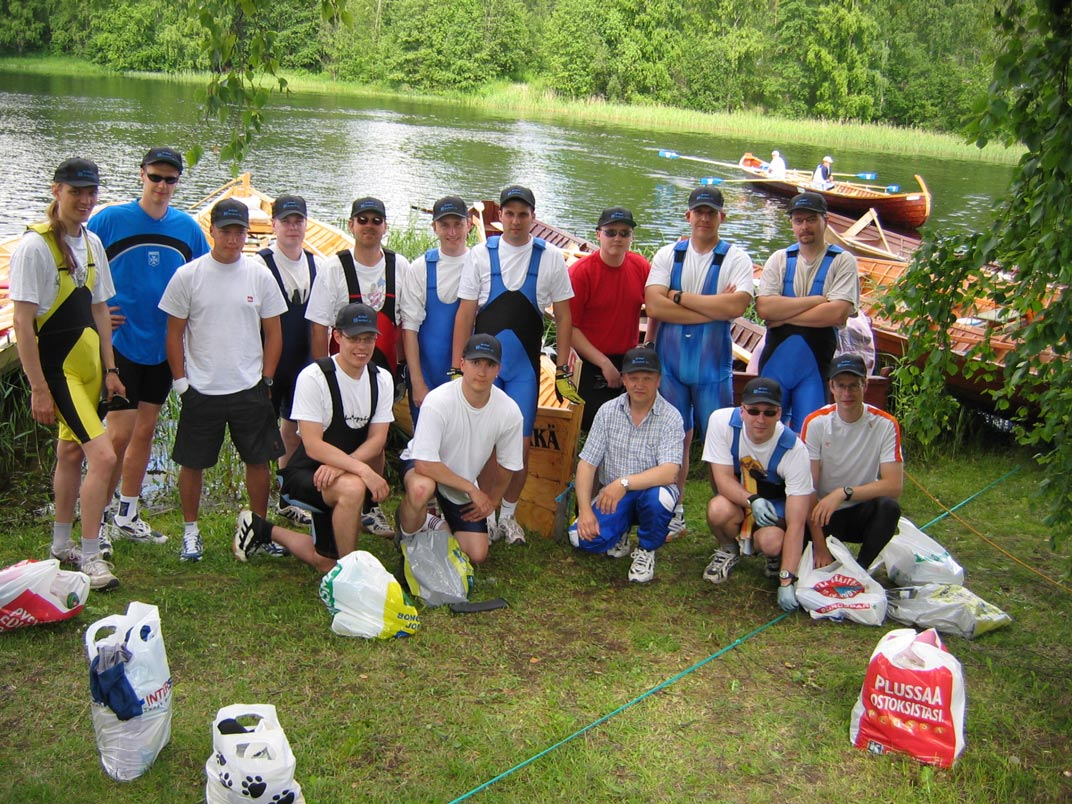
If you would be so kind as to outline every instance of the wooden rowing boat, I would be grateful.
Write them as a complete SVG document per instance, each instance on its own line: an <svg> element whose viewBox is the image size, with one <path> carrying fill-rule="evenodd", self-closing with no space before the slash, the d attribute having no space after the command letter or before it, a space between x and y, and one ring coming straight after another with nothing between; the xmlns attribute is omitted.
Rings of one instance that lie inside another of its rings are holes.
<svg viewBox="0 0 1072 804"><path fill-rule="evenodd" d="M890 188L845 181L836 181L832 189L821 190L811 186L812 173L798 170L788 170L784 180L771 179L764 168L765 162L750 153L744 153L738 164L739 168L755 179L750 184L759 189L783 196L792 196L804 191L817 192L824 196L831 211L839 212L858 218L874 208L887 225L908 229L917 229L925 223L931 212L931 195L921 175L914 176L920 188L918 192L888 192Z"/></svg>
<svg viewBox="0 0 1072 804"><path fill-rule="evenodd" d="M886 229L881 223L876 209L872 208L857 220L837 213L829 213L824 235L827 243L841 247L860 257L870 257L908 263L922 242L919 237Z"/></svg>

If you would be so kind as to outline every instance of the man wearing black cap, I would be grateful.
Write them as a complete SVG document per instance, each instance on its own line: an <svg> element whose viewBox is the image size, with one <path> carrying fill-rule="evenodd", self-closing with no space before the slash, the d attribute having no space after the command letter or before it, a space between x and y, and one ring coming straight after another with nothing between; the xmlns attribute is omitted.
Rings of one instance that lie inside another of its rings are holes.
<svg viewBox="0 0 1072 804"><path fill-rule="evenodd" d="M403 327L402 337L407 366L408 390L412 422L416 424L423 401L429 391L448 381L452 365L453 331L459 302L458 289L461 276L471 257L466 240L472 226L467 205L459 196L447 196L437 200L433 206L432 229L440 244L414 261L402 280L401 306Z"/></svg>
<svg viewBox="0 0 1072 804"><path fill-rule="evenodd" d="M808 448L818 499L809 519L809 531L814 544L816 564L824 566L833 561L824 543L826 535L834 535L844 542L861 542L858 563L867 569L896 531L901 512L899 500L903 487L903 457L899 424L893 416L864 402L867 374L864 358L850 352L836 358L830 369L829 388L835 402L814 412L805 420L802 436Z"/></svg>
<svg viewBox="0 0 1072 804"><path fill-rule="evenodd" d="M161 543L167 539L139 517L139 500L158 417L172 385L166 352L167 315L157 307L166 286L179 267L209 252L209 245L200 226L191 215L170 205L183 171L182 155L171 147L154 147L146 153L140 165L141 195L137 200L103 207L88 222L87 227L101 238L108 252L116 293L109 301L112 317L114 350L120 377L126 388L126 403L111 408L107 414L107 431L117 454L117 465L109 488L114 493L122 477L119 502L102 531L114 537L145 543Z"/></svg>
<svg viewBox="0 0 1072 804"><path fill-rule="evenodd" d="M523 468L522 415L515 401L494 384L501 368L502 348L498 340L490 334L474 334L466 341L460 362L461 381L442 384L428 393L414 435L401 456L405 495L399 507L399 533L406 538L430 527L427 506L435 497L447 523L462 549L473 563L482 563L487 557L490 542L487 519L497 507L511 477ZM496 459L490 471L486 468L493 453Z"/></svg>
<svg viewBox="0 0 1072 804"><path fill-rule="evenodd" d="M179 487L184 519L184 533L180 561L200 561L204 547L197 523L204 470L216 464L226 430L246 467L245 481L251 508L263 518L267 512L270 483L269 463L284 452L269 394L283 344L279 316L288 309L277 284L265 267L242 253L249 224L249 207L236 199L223 199L210 212L212 248L210 253L179 268L169 283L158 306L168 314L167 353L175 392L183 400L171 458L180 466Z"/></svg>
<svg viewBox="0 0 1072 804"><path fill-rule="evenodd" d="M473 332L493 334L502 344L503 360L497 383L520 406L524 419L525 469L513 475L504 495L498 523L492 534L492 540L503 538L508 544L525 543L524 530L513 516L527 477L528 452L537 410L540 372L539 365L544 327L543 311L551 304L556 327L558 366L556 387L562 395L574 402L582 402L569 378L571 373L572 324L569 303L573 293L563 254L558 248L530 235L534 217L535 199L531 189L513 184L500 193L500 212L503 234L473 248L473 257L459 284L460 302L454 328L453 359L461 359L465 342Z"/></svg>
<svg viewBox="0 0 1072 804"><path fill-rule="evenodd" d="M756 312L767 321L766 341L759 363L759 373L779 381L785 394L784 421L799 433L806 416L826 403L825 377L837 346L837 331L859 307L859 284L855 256L834 245L827 246L824 240L827 207L822 195L806 191L794 197L789 204L789 216L797 243L770 256L763 269L756 301Z"/></svg>
<svg viewBox="0 0 1072 804"><path fill-rule="evenodd" d="M683 491L689 465L689 451L695 428L702 432L713 410L733 405L731 321L744 313L752 299L753 283L752 261L746 252L720 238L719 229L726 217L722 193L715 187L699 187L690 194L686 216L691 231L690 238L663 247L654 257L645 292L647 314L660 322L654 343L663 365L660 393L682 414L685 432L678 486ZM673 535L685 530L684 509L680 504L670 527Z"/></svg>
<svg viewBox="0 0 1072 804"><path fill-rule="evenodd" d="M651 266L643 256L629 249L636 223L630 210L620 207L611 207L602 212L596 226L599 250L581 259L568 268L574 295L569 301L573 326L573 346L583 360L577 391L585 401L581 429L589 430L597 412L603 404L624 392L620 371L623 354L638 343L640 315L644 302L644 290ZM649 327L647 338L652 341L655 332Z"/></svg>
<svg viewBox="0 0 1072 804"><path fill-rule="evenodd" d="M655 551L665 543L679 495L676 483L681 458L679 448L684 432L680 413L658 393L662 365L654 349L635 346L624 354L621 372L626 393L607 402L599 409L579 459L576 475L578 517L569 530L570 541L575 547L617 558L630 554L629 529L637 525L638 547L631 553L632 561L628 576L631 582L646 583L654 577ZM592 496L597 471L601 487L594 500Z"/></svg>
<svg viewBox="0 0 1072 804"><path fill-rule="evenodd" d="M725 582L734 566L739 562L742 546L747 554L753 542L767 558L766 575L779 577L778 604L787 612L797 607L793 586L803 548L803 540L813 492L813 483L807 449L802 441L779 421L783 393L777 382L765 377L756 377L745 386L740 408L723 408L711 415L702 459L710 465L712 483L717 492L708 504L707 521L719 544L704 572L704 580L717 584Z"/></svg>
<svg viewBox="0 0 1072 804"><path fill-rule="evenodd" d="M260 548L271 552L273 541L322 573L330 570L339 558L355 551L363 506L368 495L377 503L387 498L390 488L380 472L371 465L382 455L392 417L394 383L390 373L371 362L379 332L377 312L365 304L352 303L344 306L335 319L332 336L339 348L334 356L321 358L301 371L297 379L292 414L300 427L301 443L282 473L281 497L288 504L297 504L313 510L313 537L270 524L262 515L246 510L240 512L233 544L234 555L244 562Z"/></svg>

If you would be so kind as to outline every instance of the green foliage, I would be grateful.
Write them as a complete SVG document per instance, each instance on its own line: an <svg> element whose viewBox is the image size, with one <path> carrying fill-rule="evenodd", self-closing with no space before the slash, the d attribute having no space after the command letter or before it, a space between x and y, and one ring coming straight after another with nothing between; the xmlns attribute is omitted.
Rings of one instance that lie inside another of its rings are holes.
<svg viewBox="0 0 1072 804"><path fill-rule="evenodd" d="M490 64L487 42L481 22L484 18L482 0L458 0L452 3L428 3L423 0L397 0L389 6L389 14L386 19L389 31L385 51L388 61L387 79L397 84L436 90L467 90L475 88L486 80Z"/></svg>
<svg viewBox="0 0 1072 804"><path fill-rule="evenodd" d="M47 13L42 4L28 0L0 0L0 53L12 53L18 55L41 48L45 44L47 29L46 23Z"/></svg>

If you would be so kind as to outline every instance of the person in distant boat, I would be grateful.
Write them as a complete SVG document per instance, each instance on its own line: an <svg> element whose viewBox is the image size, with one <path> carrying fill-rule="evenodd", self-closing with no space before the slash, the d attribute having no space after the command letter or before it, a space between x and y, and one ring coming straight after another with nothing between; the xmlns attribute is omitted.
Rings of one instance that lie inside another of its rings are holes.
<svg viewBox="0 0 1072 804"><path fill-rule="evenodd" d="M719 237L720 226L726 217L721 190L704 186L691 192L685 217L690 227L690 237L665 246L655 254L645 290L647 316L659 320L654 346L663 366L660 393L681 413L685 431L678 487L683 492L689 465L689 452L694 432L699 428L701 437L713 410L733 405L731 321L744 314L753 296L753 262L744 250ZM685 530L683 506L679 503L670 527L672 536Z"/></svg>
<svg viewBox="0 0 1072 804"><path fill-rule="evenodd" d="M100 239L84 227L96 203L100 181L96 163L75 157L61 163L54 174L46 222L30 225L11 257L9 295L14 304L14 328L21 367L31 388L30 408L34 420L45 425L60 423L53 482L55 515L51 551L52 558L79 568L89 576L91 588L104 591L120 585L109 562L102 556L99 538L100 525L109 492L108 484L117 461L115 451L97 412L103 389L109 401L126 393L114 362L107 300L114 295L107 254ZM73 543L72 532L76 499L81 501L82 537L80 546ZM83 481L83 459L89 466Z"/></svg>
<svg viewBox="0 0 1072 804"><path fill-rule="evenodd" d="M828 155L823 157L822 161L815 169L811 182L811 186L816 189L823 190L831 190L835 185L832 176L832 170L833 158Z"/></svg>
<svg viewBox="0 0 1072 804"><path fill-rule="evenodd" d="M825 199L819 193L805 192L794 197L789 204L789 216L797 243L772 254L764 266L756 299L756 311L766 321L767 333L759 364L759 374L779 381L784 394L783 421L795 431L799 432L807 415L827 402L825 378L837 346L837 331L859 307L859 285L856 260L851 253L824 242L827 208Z"/></svg>
<svg viewBox="0 0 1072 804"><path fill-rule="evenodd" d="M861 355L849 353L836 358L829 372L829 388L835 402L815 411L806 418L801 436L808 448L818 500L811 513L808 525L813 545L816 566L826 566L834 561L825 544L826 536L833 535L843 542L861 542L858 561L866 570L896 532L901 512L899 501L903 487L904 464L899 423L893 416L864 402L867 380L866 363Z"/></svg>
<svg viewBox="0 0 1072 804"><path fill-rule="evenodd" d="M645 286L651 266L643 256L630 250L636 223L630 210L620 207L612 207L602 211L596 227L599 250L580 259L570 267L569 273L574 295L569 302L573 326L573 345L583 361L577 390L585 401L581 428L588 432L600 407L606 402L624 392L620 371L624 353L638 344L641 311L644 304ZM655 330L650 320L646 340L654 340Z"/></svg>
<svg viewBox="0 0 1072 804"><path fill-rule="evenodd" d="M170 205L184 170L181 152L169 147L153 147L145 156L140 165L141 198L126 203L105 206L91 217L86 227L100 238L107 251L117 295L109 300L113 330L113 344L119 375L125 387L127 402L111 408L107 414L107 431L117 454L117 467L111 479L109 497L119 488L120 496L101 532L105 536L145 543L162 543L167 539L139 516L140 495L150 456L156 424L171 387L172 377L166 354L167 314L157 307L167 285L179 267L209 252L209 245L200 226L191 215Z"/></svg>
<svg viewBox="0 0 1072 804"><path fill-rule="evenodd" d="M784 159L778 150L773 150L771 159L769 164L768 173L769 177L773 179L784 179L786 175L787 167Z"/></svg>

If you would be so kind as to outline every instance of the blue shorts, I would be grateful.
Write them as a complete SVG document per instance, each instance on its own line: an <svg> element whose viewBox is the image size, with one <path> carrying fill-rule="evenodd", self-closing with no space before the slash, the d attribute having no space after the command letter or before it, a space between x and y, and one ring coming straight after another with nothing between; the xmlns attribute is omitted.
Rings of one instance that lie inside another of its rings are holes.
<svg viewBox="0 0 1072 804"><path fill-rule="evenodd" d="M441 493L437 484L435 495L444 519L447 523L452 533L461 532L488 533L487 520L483 519L476 521L463 520L464 509L471 503L459 504L448 499ZM404 479L410 471L415 471L415 459L401 459L400 464L400 476Z"/></svg>

